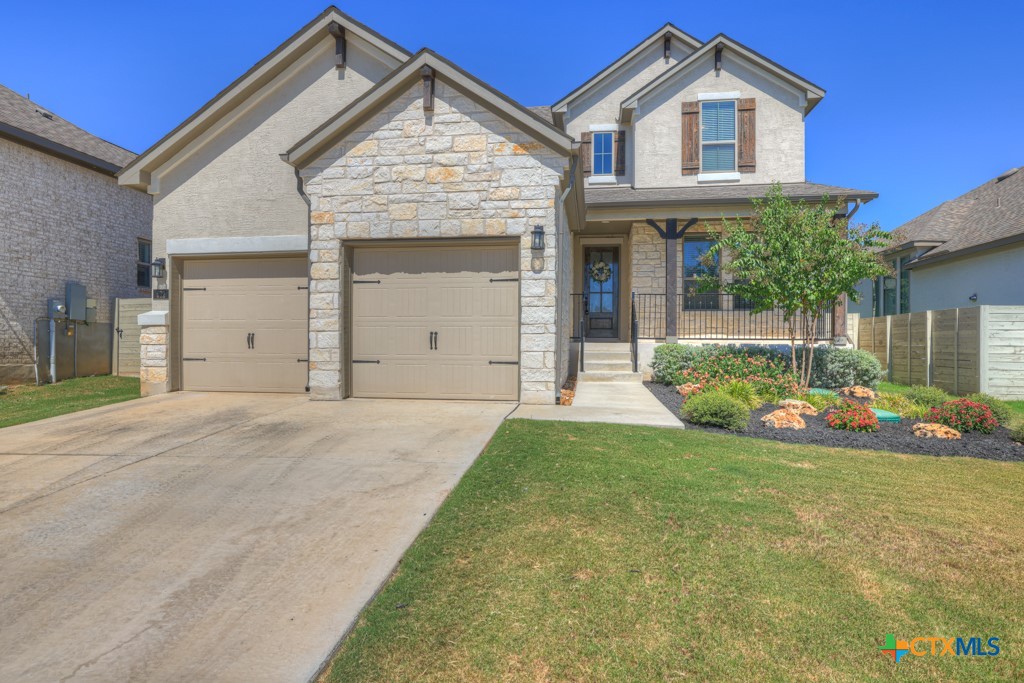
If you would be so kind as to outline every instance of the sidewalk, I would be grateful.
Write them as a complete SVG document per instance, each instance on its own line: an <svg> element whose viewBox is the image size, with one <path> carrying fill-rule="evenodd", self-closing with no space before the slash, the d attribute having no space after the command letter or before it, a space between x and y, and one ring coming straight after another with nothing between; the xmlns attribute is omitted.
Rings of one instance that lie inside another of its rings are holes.
<svg viewBox="0 0 1024 683"><path fill-rule="evenodd" d="M609 423L653 426L682 429L684 424L666 408L643 384L620 382L578 382L573 406L541 405L521 405L508 417L522 419Z"/></svg>

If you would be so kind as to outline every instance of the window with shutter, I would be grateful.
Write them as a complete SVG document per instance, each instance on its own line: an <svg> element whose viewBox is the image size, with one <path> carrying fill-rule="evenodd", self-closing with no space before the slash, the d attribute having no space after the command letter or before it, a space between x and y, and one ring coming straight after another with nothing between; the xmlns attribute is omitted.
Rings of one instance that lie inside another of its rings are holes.
<svg viewBox="0 0 1024 683"><path fill-rule="evenodd" d="M701 173L732 172L737 171L736 160L737 127L736 122L736 101L703 101L701 105Z"/></svg>

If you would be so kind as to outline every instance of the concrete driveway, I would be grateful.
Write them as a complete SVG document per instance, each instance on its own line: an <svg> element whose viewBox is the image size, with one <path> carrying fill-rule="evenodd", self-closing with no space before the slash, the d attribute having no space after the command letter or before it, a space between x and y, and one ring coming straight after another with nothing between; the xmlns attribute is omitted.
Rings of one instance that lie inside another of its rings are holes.
<svg viewBox="0 0 1024 683"><path fill-rule="evenodd" d="M305 396L179 393L150 398L0 430L0 681L211 681L304 681L313 676L513 406L479 402L380 401L309 402Z"/></svg>

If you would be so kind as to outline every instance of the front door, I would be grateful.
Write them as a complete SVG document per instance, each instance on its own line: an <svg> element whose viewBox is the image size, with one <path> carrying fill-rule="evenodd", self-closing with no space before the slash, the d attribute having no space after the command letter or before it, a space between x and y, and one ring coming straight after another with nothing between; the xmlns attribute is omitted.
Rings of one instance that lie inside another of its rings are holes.
<svg viewBox="0 0 1024 683"><path fill-rule="evenodd" d="M584 288L588 303L588 337L597 338L618 338L619 252L618 247L586 247L584 253L585 269L584 276L585 284Z"/></svg>

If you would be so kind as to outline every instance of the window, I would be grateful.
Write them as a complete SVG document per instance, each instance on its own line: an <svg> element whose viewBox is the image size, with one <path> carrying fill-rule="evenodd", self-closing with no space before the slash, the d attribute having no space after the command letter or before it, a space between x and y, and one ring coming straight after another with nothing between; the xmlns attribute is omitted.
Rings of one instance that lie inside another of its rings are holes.
<svg viewBox="0 0 1024 683"><path fill-rule="evenodd" d="M707 276L719 277L719 264L717 252L710 261L707 253L715 243L707 239L684 239L683 256L683 280L684 308L688 310L719 309L719 296L717 291L705 292L699 292L700 279Z"/></svg>
<svg viewBox="0 0 1024 683"><path fill-rule="evenodd" d="M899 285L900 313L910 313L910 283L911 271L905 267L912 259L909 255L899 259Z"/></svg>
<svg viewBox="0 0 1024 683"><path fill-rule="evenodd" d="M736 101L706 101L701 103L701 173L736 172Z"/></svg>
<svg viewBox="0 0 1024 683"><path fill-rule="evenodd" d="M614 156L615 132L595 132L592 139L593 149L593 175L612 175L614 172Z"/></svg>
<svg viewBox="0 0 1024 683"><path fill-rule="evenodd" d="M139 239L137 243L137 286L141 288L151 289L151 282L152 244L147 240Z"/></svg>
<svg viewBox="0 0 1024 683"><path fill-rule="evenodd" d="M883 308L882 315L895 315L898 313L897 306L897 278L893 275L886 275L882 277L883 287L883 293L882 300ZM894 274L897 272L897 261L893 260L890 264Z"/></svg>

